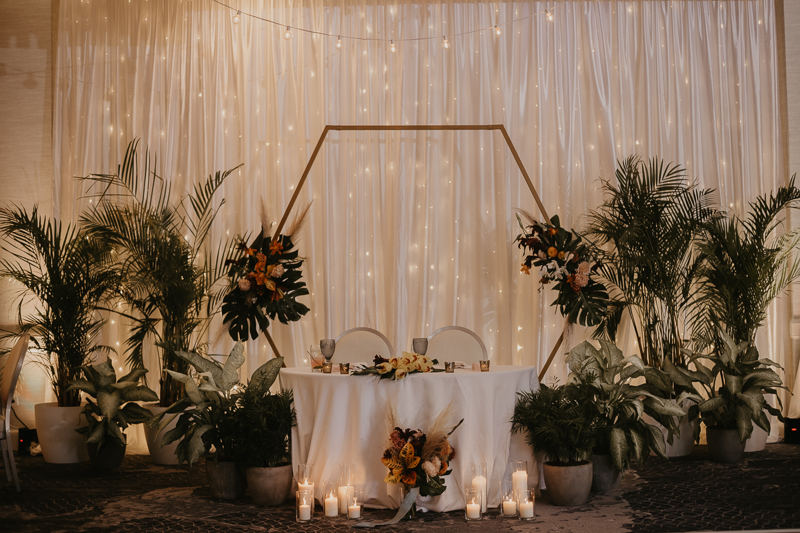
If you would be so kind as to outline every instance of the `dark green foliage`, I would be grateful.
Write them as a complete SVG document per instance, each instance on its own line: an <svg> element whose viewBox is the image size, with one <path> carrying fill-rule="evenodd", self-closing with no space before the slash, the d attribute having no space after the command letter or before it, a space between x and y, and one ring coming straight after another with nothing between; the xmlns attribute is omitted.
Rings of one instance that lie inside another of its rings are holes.
<svg viewBox="0 0 800 533"><path fill-rule="evenodd" d="M117 273L108 267L111 262L110 247L101 239L95 239L72 226L63 226L60 222L40 216L35 206L29 214L23 207L0 208L0 233L4 236L2 248L11 257L0 262L0 275L7 276L23 286L17 308L19 329L21 333L30 333L33 342L42 351L38 361L50 379L59 406L80 406L80 391L67 389L72 382L80 377L81 368L94 352L112 350L108 347L96 344L97 335L104 323L97 309L106 304L119 282ZM23 316L23 307L29 302L35 305L33 312ZM17 334L5 333L0 338L13 337Z"/></svg>
<svg viewBox="0 0 800 533"><path fill-rule="evenodd" d="M711 215L709 190L702 190L687 179L682 168L667 164L655 158L647 162L632 156L618 163L616 174L617 185L606 182L603 187L605 198L604 204L590 214L587 236L595 245L601 266L599 272L611 294L610 312L597 329L594 335L614 341L618 324L625 310L631 316L644 364L660 369L665 358L678 365L684 360L681 352L683 325L681 321L692 300L698 265L691 248L702 230L702 225Z"/></svg>
<svg viewBox="0 0 800 533"><path fill-rule="evenodd" d="M88 425L75 430L80 433L86 435L88 444L96 444L98 452L109 438L115 439L122 445L128 444L123 431L130 425L144 423L150 419L152 415L150 411L133 402L142 401L156 401L158 398L155 392L147 387L139 385L140 378L148 371L143 369L135 369L117 381L115 371L110 361L107 359L102 363L82 367L84 378L73 381L67 391L81 391L96 399L86 398L87 403L81 413L86 419Z"/></svg>
<svg viewBox="0 0 800 533"><path fill-rule="evenodd" d="M174 354L178 351L200 350L210 316L217 311L223 292L218 283L225 275L225 261L234 251L230 244L222 245L215 254L207 252L207 243L212 223L224 200L215 205L214 196L234 169L208 176L205 181L195 184L193 192L173 204L171 185L156 174L156 163L146 151L143 164L137 154L138 140L128 145L125 157L116 174L92 174L82 179L91 184L90 193L94 200L91 208L81 216L81 222L91 236L113 247L116 251L116 268L124 283L120 294L128 306L128 312L123 313L133 324L131 333L126 342L127 361L131 368L144 368L143 346L151 339L158 348L162 368L185 374L187 368L186 363ZM182 386L163 373L160 394L161 406L168 406L183 395Z"/></svg>
<svg viewBox="0 0 800 533"><path fill-rule="evenodd" d="M539 391L519 392L512 420L512 432L525 432L527 443L538 452L543 452L550 463L558 465L576 465L591 459L593 449L596 444L597 433L600 417L594 403L594 388L583 384L569 384L552 387L541 385Z"/></svg>
<svg viewBox="0 0 800 533"><path fill-rule="evenodd" d="M236 442L237 460L246 467L274 467L291 463L291 430L296 424L296 415L293 405L293 394L291 390L283 390L276 394L272 394L267 390L248 386L247 390L240 395L240 410L237 417L237 433L232 438Z"/></svg>

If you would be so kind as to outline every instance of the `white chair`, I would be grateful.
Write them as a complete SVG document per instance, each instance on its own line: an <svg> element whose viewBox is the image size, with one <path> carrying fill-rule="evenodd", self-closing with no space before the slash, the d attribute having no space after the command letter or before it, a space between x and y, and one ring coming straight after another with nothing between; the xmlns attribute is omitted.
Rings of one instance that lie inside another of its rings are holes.
<svg viewBox="0 0 800 533"><path fill-rule="evenodd" d="M336 343L334 355L332 359L333 363L344 362L354 363L363 362L371 365L376 354L387 359L394 357L394 350L389 340L381 333L375 329L364 327L357 327L345 331L335 339Z"/></svg>
<svg viewBox="0 0 800 533"><path fill-rule="evenodd" d="M11 410L14 392L23 363L29 342L29 335L23 334L7 356L0 387L0 405L2 409L3 423L3 429L0 435L0 448L8 482L13 479L16 491L20 492L20 486L14 458L10 427Z"/></svg>
<svg viewBox="0 0 800 533"><path fill-rule="evenodd" d="M468 365L489 359L487 350L484 343L478 335L469 329L458 326L446 326L435 331L428 338L428 346L425 357L438 360L440 364L449 361L462 361Z"/></svg>

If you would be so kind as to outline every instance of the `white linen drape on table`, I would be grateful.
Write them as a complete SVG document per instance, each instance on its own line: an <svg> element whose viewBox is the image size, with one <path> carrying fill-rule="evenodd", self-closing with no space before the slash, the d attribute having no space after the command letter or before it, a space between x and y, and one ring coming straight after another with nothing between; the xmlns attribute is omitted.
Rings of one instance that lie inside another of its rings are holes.
<svg viewBox="0 0 800 533"><path fill-rule="evenodd" d="M512 452L511 419L518 391L538 390L536 367L501 366L488 373L458 370L455 374L432 373L416 374L400 381L382 380L372 376L353 376L313 373L307 368L281 370L281 379L284 386L293 389L298 422L292 441L292 460L295 467L300 463L313 464L311 475L315 485L315 496L320 502L324 500L324 483L330 480L339 481L339 464L349 464L354 477L353 484L364 488L365 505L374 507L397 508L402 500L396 486L383 483L387 470L380 460L393 427L388 426L387 416L393 407L397 423L404 428L427 430L438 415L450 405L453 425L463 418L464 422L449 439L457 454L451 465L453 473L444 479L448 489L440 496L428 500L418 499L419 505L438 512L445 512L464 508L464 489L472 487L472 465L487 463L487 498L489 507L496 507L502 501L501 481L512 474L507 470L509 460L528 461L529 487L535 490L539 485L538 468L528 446L515 446ZM522 434L516 434L513 439L524 440Z"/></svg>
<svg viewBox="0 0 800 533"><path fill-rule="evenodd" d="M600 203L599 178L612 179L616 160L634 152L681 163L703 186L718 189L720 203L740 213L754 196L785 183L779 115L775 10L772 0L615 2L611 1L473 3L353 2L229 0L233 9L292 25L293 38L283 39L284 28L246 17L233 25L231 10L208 0L63 2L60 10L55 97L55 191L61 217L72 220L86 204L73 176L113 170L133 137L158 154L161 173L184 191L192 179L243 163L218 197L227 199L213 230L213 242L258 228L258 202L264 198L272 219L279 219L325 124L505 124L551 216L558 214L566 227L582 227L585 213ZM409 349L411 339L452 324L468 327L483 337L494 363L543 365L564 324L549 305L555 295L538 291L537 278L520 274L515 208L539 213L499 133L331 133L299 199L313 203L299 252L308 258L304 273L312 296L304 299L313 310L297 324L273 326L272 334L289 365L302 365L308 345L359 325L383 331L398 350ZM779 311L774 304L761 350L786 364L789 314ZM261 339L248 345L247 375L272 354ZM107 343L124 345L125 323L107 327ZM334 38L301 33L297 27L343 35L344 47L337 51ZM347 36L396 39L397 53L389 53L388 42L353 40ZM563 381L567 372L559 356L548 375ZM212 338L213 352L228 353L231 340ZM454 35L499 23L503 35L488 31ZM571 343L583 340L583 328L574 328ZM549 7L554 21L536 15ZM452 45L448 51L440 43L444 33Z"/></svg>

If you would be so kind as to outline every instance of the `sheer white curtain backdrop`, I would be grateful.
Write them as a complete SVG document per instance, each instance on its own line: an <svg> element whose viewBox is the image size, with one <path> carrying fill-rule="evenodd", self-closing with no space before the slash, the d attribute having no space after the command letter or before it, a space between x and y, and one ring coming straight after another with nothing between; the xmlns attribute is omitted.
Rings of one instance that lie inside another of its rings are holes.
<svg viewBox="0 0 800 533"><path fill-rule="evenodd" d="M61 218L72 221L87 204L75 176L113 170L134 137L158 155L161 174L180 190L213 171L245 164L219 194L226 202L214 227L212 242L259 228L258 204L263 197L275 221L283 212L325 124L505 124L551 216L558 214L566 227L582 228L587 211L600 204L600 179L612 179L617 159L635 153L681 163L705 187L717 189L720 203L741 214L755 196L786 183L778 104L778 63L775 12L772 0L711 1L444 2L227 0L232 10L210 0L90 1L61 3L58 38L54 123L56 205ZM368 326L382 331L399 351L410 348L410 340L451 324L469 327L484 339L494 364L543 364L564 323L550 305L555 295L538 289L537 277L520 274L515 211L518 207L538 215L531 196L499 133L459 132L332 133L323 148L298 203L314 202L299 247L311 296L304 299L312 311L297 324L271 326L271 332L288 365L303 365L308 345L352 327ZM761 342L764 352L788 364L788 314L783 301L775 304ZM248 343L247 375L272 354L264 340ZM126 327L118 320L106 330L107 342L124 347ZM213 353L227 353L232 343L228 337L211 338ZM247 13L292 26L292 39L284 39L285 27L247 17ZM564 380L565 366L559 355L548 375ZM568 341L575 345L586 333L577 326ZM500 37L492 30L456 35L500 24ZM333 37L302 33L298 28L330 33ZM244 13L237 25L231 20L237 9ZM152 377L159 373L154 359L149 360ZM342 35L343 47L336 49L336 35ZM554 20L539 14L548 8Z"/></svg>

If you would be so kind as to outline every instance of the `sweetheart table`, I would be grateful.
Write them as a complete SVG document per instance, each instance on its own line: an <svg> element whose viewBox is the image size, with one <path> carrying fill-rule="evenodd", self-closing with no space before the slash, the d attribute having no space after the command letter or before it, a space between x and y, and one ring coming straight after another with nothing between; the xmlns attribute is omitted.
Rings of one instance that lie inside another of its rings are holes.
<svg viewBox="0 0 800 533"><path fill-rule="evenodd" d="M313 464L310 480L315 482L315 497L322 502L325 482L339 480L339 464L351 464L354 485L364 487L365 506L377 508L397 508L402 500L399 485L385 484L383 480L388 471L380 460L393 427L389 427L388 413L394 407L398 424L406 428L427 430L442 410L452 403L452 425L463 418L464 422L449 439L457 453L451 464L452 473L444 478L447 489L441 496L417 499L418 506L437 512L464 509L464 489L472 486L472 464L487 463L488 482L487 489L489 508L500 504L502 479L511 475L507 470L509 460L528 460L530 489L538 486L538 469L521 433L511 436L511 419L518 392L539 389L536 368L517 366L492 366L490 373L460 370L450 374L442 372L413 374L400 381L380 380L373 376L358 376L312 372L309 368L283 368L280 377L283 388L293 389L298 424L292 434L292 459L295 472L299 463Z"/></svg>

